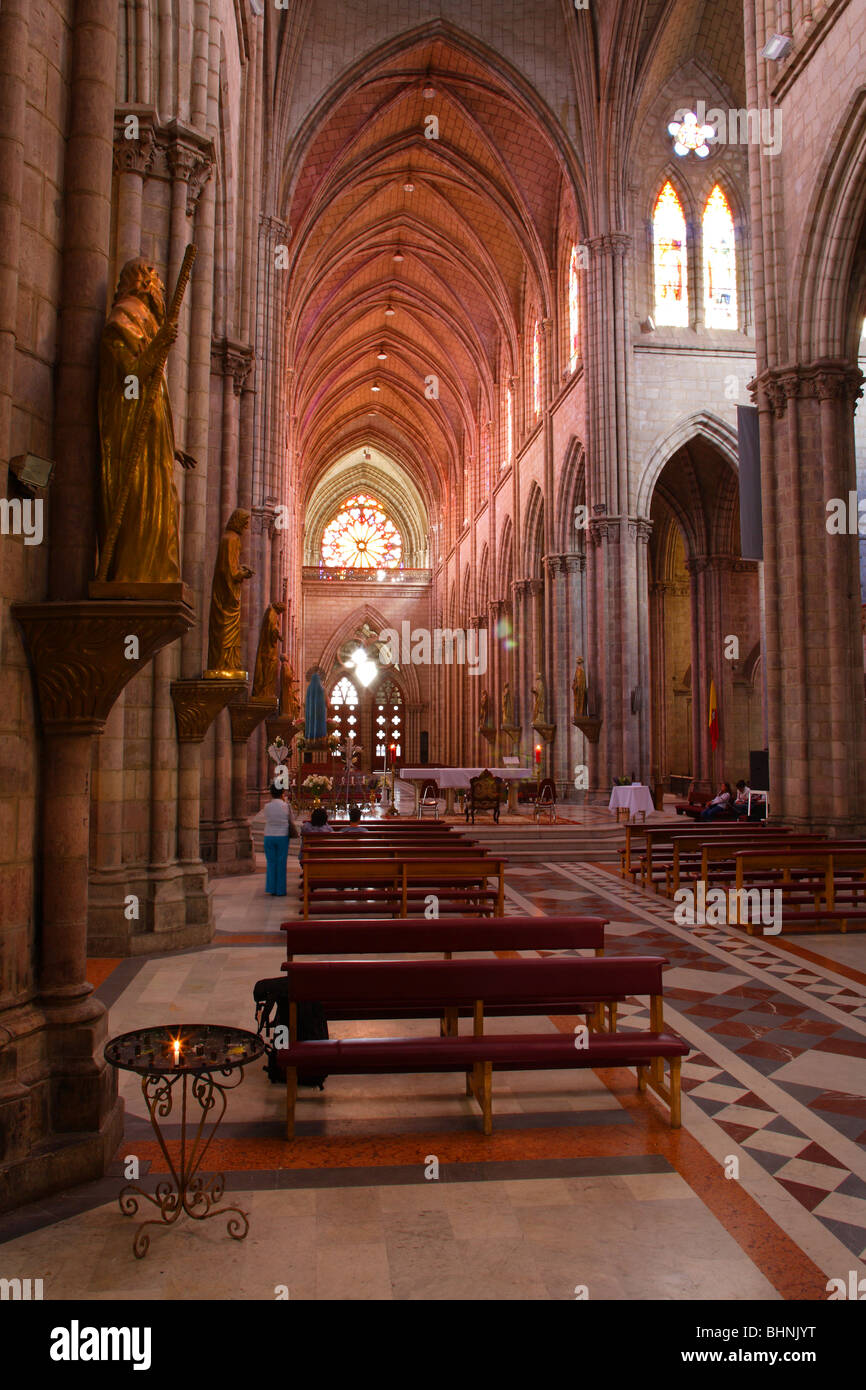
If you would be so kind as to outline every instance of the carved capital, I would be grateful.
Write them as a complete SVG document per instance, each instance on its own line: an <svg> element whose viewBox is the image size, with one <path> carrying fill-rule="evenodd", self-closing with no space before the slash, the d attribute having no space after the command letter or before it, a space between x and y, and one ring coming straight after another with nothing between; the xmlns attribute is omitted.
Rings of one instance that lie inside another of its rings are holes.
<svg viewBox="0 0 866 1390"><path fill-rule="evenodd" d="M12 613L19 623L35 676L42 726L52 732L100 733L112 707L125 685L164 647L192 628L196 616L189 602L144 600L98 600L12 605ZM134 658L126 654L138 650Z"/></svg>
<svg viewBox="0 0 866 1390"><path fill-rule="evenodd" d="M215 158L212 148L201 147L190 143L176 135L166 149L166 160L172 179L187 182L187 196L186 209L187 217L192 218L195 214L202 190L212 174L215 166Z"/></svg>
<svg viewBox="0 0 866 1390"><path fill-rule="evenodd" d="M232 377L234 395L240 397L252 370L254 361L254 349L250 346L240 344L223 338L212 345L212 364L221 374Z"/></svg>
<svg viewBox="0 0 866 1390"><path fill-rule="evenodd" d="M233 744L244 744L265 719L276 714L278 710L277 700L244 700L232 701L228 706L231 728L231 739Z"/></svg>
<svg viewBox="0 0 866 1390"><path fill-rule="evenodd" d="M629 519L628 526L629 534L632 539L645 545L648 543L652 532L653 524L649 518L643 517L635 517Z"/></svg>
<svg viewBox="0 0 866 1390"><path fill-rule="evenodd" d="M200 743L220 711L234 699L247 697L247 686L245 681L219 678L177 680L171 684L171 695L175 710L178 743Z"/></svg>
<svg viewBox="0 0 866 1390"><path fill-rule="evenodd" d="M844 401L852 409L863 393L864 376L856 365L845 360L826 358L807 364L795 364L781 368L768 368L748 385L759 406L773 411L777 418L783 418L790 400Z"/></svg>
<svg viewBox="0 0 866 1390"><path fill-rule="evenodd" d="M115 136L113 151L113 166L115 173L136 173L144 179L148 176L155 162L157 149L152 129L142 130L139 139L128 139L123 131Z"/></svg>
<svg viewBox="0 0 866 1390"><path fill-rule="evenodd" d="M618 544L620 539L620 523L619 518L600 517L591 519L588 528L590 540L594 546L599 547L604 541L608 544Z"/></svg>

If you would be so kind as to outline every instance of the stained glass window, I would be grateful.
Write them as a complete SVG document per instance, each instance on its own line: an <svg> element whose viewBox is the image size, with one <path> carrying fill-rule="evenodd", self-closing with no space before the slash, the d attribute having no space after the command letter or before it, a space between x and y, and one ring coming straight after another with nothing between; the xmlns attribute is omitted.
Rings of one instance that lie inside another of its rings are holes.
<svg viewBox="0 0 866 1390"><path fill-rule="evenodd" d="M653 219L655 297L655 320L658 325L687 327L689 322L688 305L686 243L687 233L685 217L680 200L669 179L663 187L656 202Z"/></svg>
<svg viewBox="0 0 866 1390"><path fill-rule="evenodd" d="M395 756L398 761L402 758L402 695L394 681L386 680L381 684L376 692L375 737L376 745L376 758L390 759L389 745L395 745Z"/></svg>
<svg viewBox="0 0 866 1390"><path fill-rule="evenodd" d="M337 724L337 730L343 740L347 735L351 729L357 738L358 731L357 710L359 702L358 692L353 682L344 676L333 688L330 695L331 716Z"/></svg>
<svg viewBox="0 0 866 1390"><path fill-rule="evenodd" d="M347 499L337 514L324 530L321 549L322 561L325 566L343 568L393 568L399 565L402 554L402 540L399 532L378 501L368 495L359 493Z"/></svg>
<svg viewBox="0 0 866 1390"><path fill-rule="evenodd" d="M532 379L533 409L535 416L539 415L541 408L541 336L540 325L537 320L534 326L532 356Z"/></svg>
<svg viewBox="0 0 866 1390"><path fill-rule="evenodd" d="M737 325L736 271L734 224L729 202L718 183L709 195L703 217L703 244L705 320L708 327L736 329Z"/></svg>
<svg viewBox="0 0 866 1390"><path fill-rule="evenodd" d="M577 244L572 244L569 267L568 307L569 315L569 367L572 372L576 369L579 354L579 319L578 276L579 260Z"/></svg>

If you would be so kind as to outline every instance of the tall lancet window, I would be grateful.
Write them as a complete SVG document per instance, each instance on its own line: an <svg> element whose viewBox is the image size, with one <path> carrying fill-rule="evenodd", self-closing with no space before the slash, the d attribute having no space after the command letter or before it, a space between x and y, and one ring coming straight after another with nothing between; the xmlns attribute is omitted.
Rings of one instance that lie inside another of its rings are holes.
<svg viewBox="0 0 866 1390"><path fill-rule="evenodd" d="M506 392L506 445L504 467L512 462L514 450L514 414L513 391L510 385Z"/></svg>
<svg viewBox="0 0 866 1390"><path fill-rule="evenodd" d="M568 301L569 323L569 371L575 371L579 355L579 314L578 281L579 258L577 245L573 244L571 250L569 268Z"/></svg>
<svg viewBox="0 0 866 1390"><path fill-rule="evenodd" d="M703 264L706 325L711 328L737 329L736 261L733 217L727 198L718 183L709 195L703 215Z"/></svg>
<svg viewBox="0 0 866 1390"><path fill-rule="evenodd" d="M540 324L537 319L534 324L532 355L532 382L533 412L536 417L540 414L541 408L541 331Z"/></svg>
<svg viewBox="0 0 866 1390"><path fill-rule="evenodd" d="M670 180L663 186L656 203L653 216L654 269L655 287L655 322L661 326L689 326L686 246L687 238L686 221L681 202Z"/></svg>

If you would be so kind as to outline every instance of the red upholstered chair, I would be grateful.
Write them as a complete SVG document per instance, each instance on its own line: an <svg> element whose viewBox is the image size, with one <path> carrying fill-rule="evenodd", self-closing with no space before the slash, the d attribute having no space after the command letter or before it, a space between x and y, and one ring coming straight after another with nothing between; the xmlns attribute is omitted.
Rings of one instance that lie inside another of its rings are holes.
<svg viewBox="0 0 866 1390"><path fill-rule="evenodd" d="M476 811L492 810L494 823L498 824L500 803L504 798L504 780L493 776L489 769L485 769L482 773L470 779L469 790L465 805L465 818L474 824Z"/></svg>

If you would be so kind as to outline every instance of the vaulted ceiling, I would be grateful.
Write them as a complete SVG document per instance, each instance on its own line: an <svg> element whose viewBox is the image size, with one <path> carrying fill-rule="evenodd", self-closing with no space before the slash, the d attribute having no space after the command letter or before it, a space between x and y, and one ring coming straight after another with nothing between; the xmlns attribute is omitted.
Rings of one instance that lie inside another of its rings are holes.
<svg viewBox="0 0 866 1390"><path fill-rule="evenodd" d="M446 499L467 455L476 453L482 425L496 417L495 404L503 376L517 371L525 305L546 316L551 310L558 224L563 215L576 219L566 162L521 92L486 64L438 38L384 61L339 95L299 139L285 179L285 217L292 227L288 312L295 446L307 495L322 469L360 443L373 443L407 469L432 512Z"/></svg>

